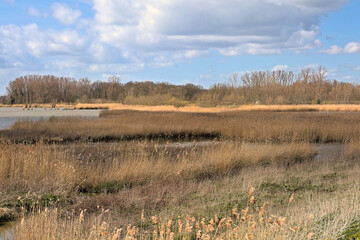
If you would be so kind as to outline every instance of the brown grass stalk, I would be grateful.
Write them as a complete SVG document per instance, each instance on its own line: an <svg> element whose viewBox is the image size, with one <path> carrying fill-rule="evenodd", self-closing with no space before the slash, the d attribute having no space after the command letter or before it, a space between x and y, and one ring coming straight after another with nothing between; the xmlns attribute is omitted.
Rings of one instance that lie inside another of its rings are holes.
<svg viewBox="0 0 360 240"><path fill-rule="evenodd" d="M201 148L189 148L177 150L169 148L165 145L161 146L154 144L121 143L110 147L91 145L78 148L53 145L49 146L41 144L33 145L14 145L4 143L0 145L0 188L25 191L58 192L67 192L75 190L79 187L84 188L94 188L98 186L105 186L109 183L128 184L144 183L153 180L186 179L199 179L210 178L232 174L245 167L256 165L289 165L312 158L315 152L308 144L293 144L257 146L232 142L226 142ZM108 155L109 151L113 153Z"/></svg>
<svg viewBox="0 0 360 240"><path fill-rule="evenodd" d="M33 142L42 138L46 141L60 142L73 141L105 141L137 139L152 139L156 138L167 140L192 139L211 139L218 137L229 139L240 139L244 141L259 142L348 142L359 139L360 133L360 115L356 113L329 113L307 112L245 112L223 113L195 113L161 112L117 111L106 111L101 113L100 119L87 119L61 118L48 121L33 122L25 121L14 124L10 130L0 131L0 138L17 142L28 141Z"/></svg>

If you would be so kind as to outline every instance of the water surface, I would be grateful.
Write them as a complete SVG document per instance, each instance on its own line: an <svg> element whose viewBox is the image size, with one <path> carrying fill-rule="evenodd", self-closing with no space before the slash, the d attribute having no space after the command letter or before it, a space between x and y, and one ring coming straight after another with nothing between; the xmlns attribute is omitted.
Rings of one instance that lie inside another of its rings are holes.
<svg viewBox="0 0 360 240"><path fill-rule="evenodd" d="M9 240L13 239L12 234L12 232L17 223L18 222L14 221L12 222L0 222L0 240Z"/></svg>
<svg viewBox="0 0 360 240"><path fill-rule="evenodd" d="M94 118L98 118L101 110L96 109L94 110L66 110L62 108L58 109L58 110L46 108L35 108L32 110L24 110L19 107L0 107L0 129L6 129L11 127L11 125L18 121L25 120L35 121L45 119L45 120L51 117L79 117Z"/></svg>

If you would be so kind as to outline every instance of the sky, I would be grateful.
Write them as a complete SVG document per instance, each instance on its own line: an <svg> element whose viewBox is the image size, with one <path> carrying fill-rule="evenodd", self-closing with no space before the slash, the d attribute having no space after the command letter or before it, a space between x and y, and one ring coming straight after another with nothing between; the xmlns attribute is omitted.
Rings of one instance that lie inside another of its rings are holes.
<svg viewBox="0 0 360 240"><path fill-rule="evenodd" d="M110 76L119 76L122 82L139 81L167 82L175 84L191 83L208 87L216 83L226 82L230 74L261 70L285 70L297 72L302 68L324 66L327 70L327 78L342 81L360 83L360 26L360 0L72 0L57 1L43 0L0 0L0 94L5 94L8 83L18 77L31 74L48 74L78 78L88 77L91 81L106 80Z"/></svg>

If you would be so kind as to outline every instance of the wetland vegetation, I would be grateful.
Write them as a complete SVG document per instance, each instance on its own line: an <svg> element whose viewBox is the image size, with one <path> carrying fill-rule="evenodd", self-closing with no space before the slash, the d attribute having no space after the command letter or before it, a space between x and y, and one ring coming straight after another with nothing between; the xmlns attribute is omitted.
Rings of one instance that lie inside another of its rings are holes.
<svg viewBox="0 0 360 240"><path fill-rule="evenodd" d="M14 239L194 239L352 239L359 234L360 166L359 120L360 114L356 112L278 111L244 111L205 113L122 111L101 111L99 119L67 118L54 118L34 122L28 121L17 122L9 129L0 131L0 207L3 221L17 220L19 222L7 231ZM342 143L341 151L328 154L326 148L319 148L314 143L330 143ZM315 157L321 153L323 157Z"/></svg>
<svg viewBox="0 0 360 240"><path fill-rule="evenodd" d="M88 142L132 140L161 140L170 141L218 139L223 140L239 140L247 142L275 142L280 143L299 142L312 143L347 142L358 140L360 136L360 114L356 112L291 112L243 111L216 113L153 112L132 111L102 111L98 119L70 118L53 118L46 120L34 122L30 121L21 121L14 124L11 129L0 131L0 139L9 140L15 142L35 142L41 139L46 142Z"/></svg>
<svg viewBox="0 0 360 240"><path fill-rule="evenodd" d="M359 85L328 80L323 68L317 70L305 69L297 74L284 71L256 72L230 76L228 83L215 85L208 89L190 84L179 86L163 83L122 83L116 78L110 78L108 82L94 82L49 76L24 76L10 82L7 95L1 97L0 119L4 126L9 123L8 114L16 108L23 115L45 113L45 119L22 119L0 131L0 224L0 239L111 239L349 239L360 239L360 110L360 90Z"/></svg>

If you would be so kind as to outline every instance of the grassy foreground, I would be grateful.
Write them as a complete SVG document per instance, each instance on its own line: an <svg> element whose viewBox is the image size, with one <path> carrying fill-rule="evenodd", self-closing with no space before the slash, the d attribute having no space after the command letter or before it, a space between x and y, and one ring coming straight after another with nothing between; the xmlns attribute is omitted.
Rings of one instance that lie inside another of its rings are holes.
<svg viewBox="0 0 360 240"><path fill-rule="evenodd" d="M359 235L360 193L360 168L358 155L360 144L352 144L347 150L344 156L321 161L284 162L284 159L308 158L308 155L300 155L306 148L311 156L312 150L305 146L296 146L288 152L284 149L289 146L278 147L268 146L269 151L264 151L262 156L268 157L271 152L277 161L267 163L256 161L234 171L225 171L199 179L195 172L188 178L179 177L175 174L159 176L154 174L141 184L128 185L115 190L113 185L102 185L101 189L96 190L88 185L98 186L98 179L91 175L86 184L91 191L83 193L77 188L69 188L59 183L59 177L51 182L61 168L64 180L69 172L77 173L78 169L67 171L57 162L53 170L47 166L49 176L43 175L35 180L41 184L27 185L28 190L21 185L1 185L2 193L29 190L28 194L15 201L27 205L31 199L36 200L29 209L30 213L19 222L13 235L18 239L197 239L357 239L350 237ZM225 160L230 157L221 146L216 156L213 148L207 156L208 149L202 153L207 157ZM41 207L40 204L45 192L54 191L54 203ZM38 157L51 164L53 160L46 157L47 147L40 146L34 150ZM111 174L110 168L100 169L96 167L98 176L113 176L107 180L120 180ZM237 149L239 157L247 152L250 160L256 152L244 146L245 150ZM16 177L21 182L31 183L30 176ZM292 152L298 148L300 156L295 156ZM38 161L40 169L48 164ZM71 202L66 203L65 198L72 198ZM168 162L169 172L173 169ZM82 168L87 169L87 163Z"/></svg>

